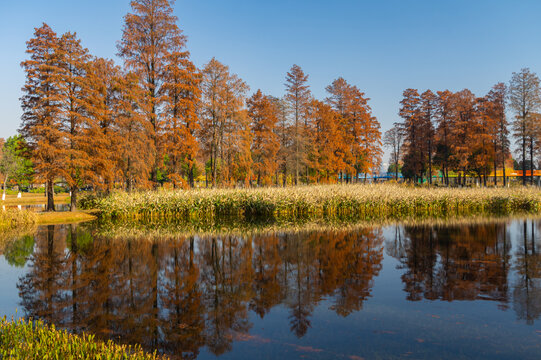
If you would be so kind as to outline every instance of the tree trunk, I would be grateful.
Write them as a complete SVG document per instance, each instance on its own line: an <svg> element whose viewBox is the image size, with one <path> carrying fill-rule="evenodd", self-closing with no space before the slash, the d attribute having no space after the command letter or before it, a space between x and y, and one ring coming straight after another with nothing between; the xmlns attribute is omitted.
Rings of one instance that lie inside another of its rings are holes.
<svg viewBox="0 0 541 360"><path fill-rule="evenodd" d="M217 152L215 148L212 150L213 154L211 158L211 163L212 179L211 177L212 183L212 187L215 188L216 186L217 169L216 164L216 160Z"/></svg>
<svg viewBox="0 0 541 360"><path fill-rule="evenodd" d="M299 181L299 133L298 112L298 104L296 104L295 109L295 148L296 146L295 153L296 168L295 181L295 185L298 185Z"/></svg>
<svg viewBox="0 0 541 360"><path fill-rule="evenodd" d="M54 200L54 184L53 180L47 180L47 204L46 211L55 211Z"/></svg>
<svg viewBox="0 0 541 360"><path fill-rule="evenodd" d="M526 139L524 135L522 138L522 183L524 187L526 184Z"/></svg>
<svg viewBox="0 0 541 360"><path fill-rule="evenodd" d="M533 137L530 137L530 172L531 170L530 179L530 184L533 185L534 183L534 167L533 142Z"/></svg>
<svg viewBox="0 0 541 360"><path fill-rule="evenodd" d="M77 195L78 191L77 187L73 187L71 190L71 196L70 211L76 211L77 203Z"/></svg>
<svg viewBox="0 0 541 360"><path fill-rule="evenodd" d="M431 145L431 141L429 141L429 159L428 157L429 163L429 171L428 176L429 182L428 180L429 185L432 185L432 154Z"/></svg>
<svg viewBox="0 0 541 360"><path fill-rule="evenodd" d="M192 164L189 169L188 176L190 188L194 188L195 182L194 180L195 174L194 175L195 169L195 164Z"/></svg>
<svg viewBox="0 0 541 360"><path fill-rule="evenodd" d="M494 171L493 169L494 173L494 185L496 188L497 184L497 159L496 152L495 150L494 163Z"/></svg>

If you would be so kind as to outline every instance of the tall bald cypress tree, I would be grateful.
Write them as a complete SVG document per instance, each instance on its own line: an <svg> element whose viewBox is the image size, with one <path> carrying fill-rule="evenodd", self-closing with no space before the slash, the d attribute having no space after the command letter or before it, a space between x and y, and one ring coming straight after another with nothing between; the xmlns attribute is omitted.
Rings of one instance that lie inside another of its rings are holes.
<svg viewBox="0 0 541 360"><path fill-rule="evenodd" d="M125 16L122 38L118 45L119 55L124 59L126 67L138 75L140 80L140 85L145 92L145 116L152 129L150 150L155 153L155 157L151 172L151 180L156 184L158 180L158 174L161 164L163 147L162 140L162 128L166 110L164 104L165 99L163 86L167 81L167 68L172 54L179 51L185 44L185 38L176 23L178 18L173 15L173 0L132 0L131 5L132 11Z"/></svg>
<svg viewBox="0 0 541 360"><path fill-rule="evenodd" d="M45 23L40 27L35 29L34 36L27 43L27 53L29 58L21 63L26 76L26 81L22 90L24 94L21 98L23 114L20 132L26 140L31 151L31 156L34 162L37 179L41 180L46 183L47 203L46 211L54 211L53 185L56 177L60 175L66 162L65 139L62 133L62 99L59 81L62 73L61 60L59 49L59 40L56 33Z"/></svg>

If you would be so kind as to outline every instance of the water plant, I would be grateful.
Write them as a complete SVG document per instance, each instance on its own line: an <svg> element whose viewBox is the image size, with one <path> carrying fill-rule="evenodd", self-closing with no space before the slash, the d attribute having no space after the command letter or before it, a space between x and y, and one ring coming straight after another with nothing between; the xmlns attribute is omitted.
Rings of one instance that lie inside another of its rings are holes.
<svg viewBox="0 0 541 360"><path fill-rule="evenodd" d="M95 198L90 202L86 202L86 207L98 208L103 218L142 219L170 219L213 218L226 215L246 218L253 217L267 217L296 219L305 217L320 218L347 216L362 220L423 216L476 215L507 215L519 213L537 213L541 208L541 190L534 188L419 188L388 184L377 185L337 185L305 186L289 188L223 189L201 189L178 191L115 192L103 198Z"/></svg>
<svg viewBox="0 0 541 360"><path fill-rule="evenodd" d="M157 355L143 352L139 346L116 345L112 341L104 342L96 340L94 336L84 334L80 336L72 334L62 330L58 330L52 325L47 325L40 321L34 321L21 319L9 321L4 317L0 322L0 359L93 359L114 360L127 359L142 360L165 359Z"/></svg>
<svg viewBox="0 0 541 360"><path fill-rule="evenodd" d="M5 231L8 229L18 227L24 225L29 225L37 223L37 217L35 213L30 211L22 211L15 209L7 209L5 210L0 210L0 230Z"/></svg>

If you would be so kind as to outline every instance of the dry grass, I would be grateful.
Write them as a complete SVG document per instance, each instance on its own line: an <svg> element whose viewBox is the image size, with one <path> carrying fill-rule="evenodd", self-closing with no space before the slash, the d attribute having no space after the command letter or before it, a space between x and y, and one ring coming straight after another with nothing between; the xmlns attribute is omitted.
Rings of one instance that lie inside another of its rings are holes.
<svg viewBox="0 0 541 360"><path fill-rule="evenodd" d="M87 208L97 208L105 218L179 219L202 218L212 219L224 215L230 215L244 217L262 217L285 218L294 220L305 217L319 218L338 217L353 217L358 220L393 219L434 216L439 217L473 215L507 215L519 213L537 213L541 208L541 190L534 188L467 188L461 189L451 188L418 188L387 184L378 185L332 185L283 188L239 189L206 189L182 191L154 191L130 193L120 192L114 193L105 198L84 202Z"/></svg>
<svg viewBox="0 0 541 360"><path fill-rule="evenodd" d="M75 223L94 220L97 218L91 211L61 212L42 212L38 213L26 210L6 209L8 210L0 210L0 232L6 232L11 229L37 224L41 225L54 224Z"/></svg>
<svg viewBox="0 0 541 360"><path fill-rule="evenodd" d="M58 224L75 223L96 220L94 219L98 218L89 211L76 211L72 212L42 212L37 214L37 224L43 225L52 224Z"/></svg>
<svg viewBox="0 0 541 360"><path fill-rule="evenodd" d="M6 231L6 230L21 226L35 224L37 221L37 214L33 212L29 211L21 211L14 209L8 209L6 210L0 210L0 231Z"/></svg>

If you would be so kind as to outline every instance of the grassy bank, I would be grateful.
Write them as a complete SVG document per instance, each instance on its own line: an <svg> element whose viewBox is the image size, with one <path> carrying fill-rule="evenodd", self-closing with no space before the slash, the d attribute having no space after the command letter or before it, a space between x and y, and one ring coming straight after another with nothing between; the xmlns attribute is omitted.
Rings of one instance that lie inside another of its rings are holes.
<svg viewBox="0 0 541 360"><path fill-rule="evenodd" d="M23 226L36 224L38 217L36 213L29 211L21 211L14 209L8 209L4 211L0 210L0 231L6 231L10 229Z"/></svg>
<svg viewBox="0 0 541 360"><path fill-rule="evenodd" d="M75 223L94 220L97 218L92 211L77 211L71 212L68 211L64 212L42 212L37 214L37 224L42 225L58 224Z"/></svg>
<svg viewBox="0 0 541 360"><path fill-rule="evenodd" d="M510 215L518 213L537 213L541 208L541 190L534 188L466 188L462 189L450 188L418 188L395 185L381 184L383 185L335 185L286 188L238 189L224 190L220 189L207 189L183 191L155 191L131 193L118 192L101 199L87 199L81 203L86 207L98 209L104 218L137 219L166 219L215 218L219 216L262 217L271 217L284 219L342 217L352 217L358 220L395 219L417 217L435 217L475 215Z"/></svg>
<svg viewBox="0 0 541 360"><path fill-rule="evenodd" d="M22 193L22 197L18 199L17 195L6 195L6 199L4 201L0 200L0 205L31 205L46 204L47 199L44 194L26 193ZM55 204L66 204L69 202L70 198L68 194L58 194L60 195L55 195L54 200L55 198Z"/></svg>
<svg viewBox="0 0 541 360"><path fill-rule="evenodd" d="M106 343L96 340L90 335L77 336L45 325L41 322L35 322L20 320L10 322L3 318L0 322L0 359L112 359L121 359L148 360L161 358L153 354L144 353L139 347L133 347L117 345L110 341Z"/></svg>
<svg viewBox="0 0 541 360"><path fill-rule="evenodd" d="M0 231L5 231L23 226L34 225L65 224L63 223L74 223L86 221L90 221L96 219L95 214L91 211L59 212L43 212L37 213L32 211L11 209L8 209L4 211L0 211Z"/></svg>

